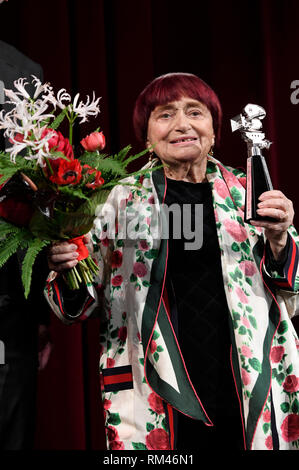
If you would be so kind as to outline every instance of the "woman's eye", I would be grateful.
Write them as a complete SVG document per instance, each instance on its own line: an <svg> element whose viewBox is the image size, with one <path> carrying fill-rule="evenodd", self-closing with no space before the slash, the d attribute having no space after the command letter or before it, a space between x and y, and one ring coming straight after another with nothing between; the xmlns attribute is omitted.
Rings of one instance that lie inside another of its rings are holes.
<svg viewBox="0 0 299 470"><path fill-rule="evenodd" d="M160 117L160 118L165 119L169 118L170 116L171 118L171 114L169 112L165 112L161 114Z"/></svg>
<svg viewBox="0 0 299 470"><path fill-rule="evenodd" d="M201 115L201 111L199 110L191 110L190 113L192 116L197 116Z"/></svg>

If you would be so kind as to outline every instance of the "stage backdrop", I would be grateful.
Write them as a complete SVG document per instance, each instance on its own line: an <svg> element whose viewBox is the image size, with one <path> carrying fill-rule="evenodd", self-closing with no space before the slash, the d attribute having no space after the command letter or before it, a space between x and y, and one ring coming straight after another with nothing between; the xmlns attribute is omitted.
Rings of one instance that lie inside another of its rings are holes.
<svg viewBox="0 0 299 470"><path fill-rule="evenodd" d="M270 150L265 152L275 188L279 188L294 202L295 208L299 206L298 181L298 149L299 107L295 81L299 79L298 51L299 47L298 25L299 5L298 0L225 0L176 2L172 0L55 0L48 2L36 0L10 0L0 6L1 39L14 45L43 66L45 80L50 81L55 89L65 88L74 94L80 91L83 98L94 90L101 98L101 113L97 120L81 126L81 136L77 135L77 141L97 126L101 126L107 138L107 152L113 152L131 143L135 152L141 148L134 136L131 119L135 99L144 86L156 76L169 72L190 72L198 75L211 85L218 94L223 107L224 116L221 147L216 156L226 164L244 168L246 164L246 148L239 135L231 134L229 119L241 111L247 103L257 103L266 108L265 127L268 139L274 142ZM84 325L64 326L52 316L52 334L54 349L48 368L40 374L39 387L38 419L36 449L104 449L103 421L98 378L98 340L100 325L96 320ZM295 222L299 227L299 221L297 216Z"/></svg>

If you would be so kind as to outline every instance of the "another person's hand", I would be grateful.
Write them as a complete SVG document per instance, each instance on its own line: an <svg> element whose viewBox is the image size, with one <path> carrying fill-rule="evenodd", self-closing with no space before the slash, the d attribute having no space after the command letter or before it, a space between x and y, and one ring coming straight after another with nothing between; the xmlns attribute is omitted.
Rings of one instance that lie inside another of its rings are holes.
<svg viewBox="0 0 299 470"><path fill-rule="evenodd" d="M272 190L263 193L260 197L257 212L262 217L270 217L277 220L273 221L251 221L252 225L265 228L265 235L270 244L271 250L275 259L279 260L286 245L287 241L287 231L289 227L293 222L294 214L293 204L280 190Z"/></svg>

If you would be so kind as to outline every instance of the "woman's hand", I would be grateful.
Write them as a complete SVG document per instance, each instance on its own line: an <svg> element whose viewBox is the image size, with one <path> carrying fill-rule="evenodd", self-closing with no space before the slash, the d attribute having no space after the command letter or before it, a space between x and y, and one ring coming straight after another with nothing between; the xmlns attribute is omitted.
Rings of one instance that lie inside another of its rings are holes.
<svg viewBox="0 0 299 470"><path fill-rule="evenodd" d="M48 265L50 269L57 272L61 272L72 268L78 263L77 259L79 255L77 251L77 247L76 244L67 242L60 242L52 245L48 252ZM84 243L87 245L90 241L90 236L88 233L84 238Z"/></svg>
<svg viewBox="0 0 299 470"><path fill-rule="evenodd" d="M62 242L60 243L56 243L51 246L48 252L48 265L50 269L57 272L61 272L65 270L69 269L73 267L78 263L77 258L79 255L77 251L77 247L75 244L71 244L67 242Z"/></svg>
<svg viewBox="0 0 299 470"><path fill-rule="evenodd" d="M271 250L275 259L279 261L287 242L287 231L289 227L293 222L294 214L293 204L280 190L273 190L262 193L260 197L257 212L262 217L270 217L277 220L272 222L268 221L251 221L252 225L265 228L265 235L270 244Z"/></svg>

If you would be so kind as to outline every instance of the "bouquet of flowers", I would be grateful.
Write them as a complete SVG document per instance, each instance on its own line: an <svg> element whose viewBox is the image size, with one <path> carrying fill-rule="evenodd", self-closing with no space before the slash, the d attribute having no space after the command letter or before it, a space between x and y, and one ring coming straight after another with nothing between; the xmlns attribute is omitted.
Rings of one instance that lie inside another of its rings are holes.
<svg viewBox="0 0 299 470"><path fill-rule="evenodd" d="M67 280L70 288L76 289L82 281L87 285L92 282L92 274L97 271L97 267L89 255L82 238L93 226L97 204L104 203L112 188L127 176L140 175L147 170L131 173L127 171L128 164L143 155L146 151L128 157L130 145L111 157L99 152L105 147L105 136L98 129L81 140L80 156L74 157L73 140L73 131L76 120L81 124L87 121L90 116L96 117L99 112L99 99L87 97L86 102L81 101L78 93L73 100L64 88L55 95L49 83L42 84L39 79L33 76L32 82L35 92L32 99L26 89L28 82L23 78L14 82L15 90L5 90L10 111L0 113L0 129L4 129L4 135L12 145L0 154L0 268L19 248L26 251L22 267L22 280L26 298L30 291L32 268L37 255L46 246L53 242L69 240L77 244L79 253L78 264L67 273ZM58 128L67 122L68 137L64 137Z"/></svg>

